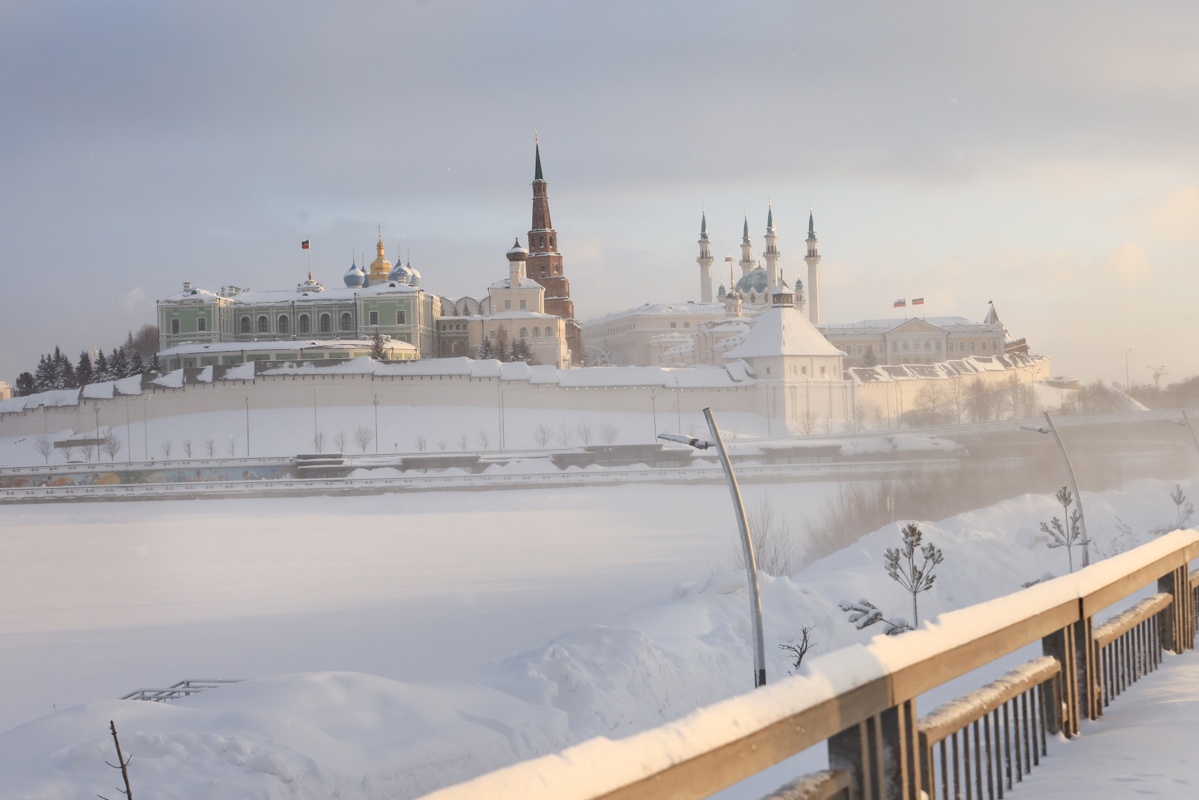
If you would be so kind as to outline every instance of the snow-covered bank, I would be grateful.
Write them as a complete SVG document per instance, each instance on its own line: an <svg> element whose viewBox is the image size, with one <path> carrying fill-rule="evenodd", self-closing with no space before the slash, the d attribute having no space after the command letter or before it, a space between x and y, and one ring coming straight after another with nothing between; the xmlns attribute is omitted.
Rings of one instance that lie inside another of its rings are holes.
<svg viewBox="0 0 1199 800"><path fill-rule="evenodd" d="M444 516L423 505L446 498L313 500L295 507L256 500L235 509L197 509L189 519L155 506L115 520L109 508L23 509L20 521L4 520L6 560L29 576L5 589L0 642L8 664L27 656L45 668L52 657L78 661L71 673L18 676L28 692L62 691L59 684L87 673L85 638L97 637L142 661L121 690L137 688L133 675L154 675L160 684L187 677L280 675L213 690L169 706L98 699L0 733L0 772L16 798L111 793L113 775L101 762L113 758L106 720L114 719L134 757L133 779L140 796L406 798L524 757L559 749L594 736L623 737L747 689L751 677L744 578L736 572L703 576L728 551L727 495L704 487L672 487L666 497L658 486L456 497ZM946 554L937 588L921 597L921 618L1008 593L1048 572L1062 574L1066 554L1045 548L1038 525L1061 510L1051 496L1024 496L921 528ZM899 542L896 526L887 526L791 578L765 579L762 586L768 644L794 642L804 625L816 625L814 654L865 639L873 631L859 632L846 622L837 602L866 596L893 616L904 616L908 601L902 590L884 578L881 555ZM1176 510L1162 481L1086 497L1089 526L1099 549L1147 541L1149 529L1170 527ZM131 612L143 626L177 623L191 615L219 648L245 649L194 665L208 674L185 673L123 618ZM591 621L530 642L530 631L477 643L471 637L491 626L513 632L554 614L555 597L587 608L573 619ZM432 613L444 624L420 642L377 638L373 617L404 627L404 616ZM413 684L395 669L361 674L418 648L438 654ZM279 624L247 648L248 607L275 614ZM493 598L527 594L529 603L508 608L518 619L485 619ZM776 680L789 670L788 653L768 647L768 673ZM678 584L672 592L636 580L640 571ZM64 565L57 557L38 563L49 547L77 549ZM286 642L307 627L319 634L299 650ZM474 667L454 663L449 650L491 661ZM473 596L466 614L454 617L431 600L450 606ZM302 675L279 663L328 666ZM208 672L214 664L241 665L237 674ZM504 645L525 640L528 649L515 655ZM280 646L284 659L252 651ZM476 528L484 517L503 535ZM475 617L470 631L452 623ZM356 631L332 630L339 624L360 626Z"/></svg>

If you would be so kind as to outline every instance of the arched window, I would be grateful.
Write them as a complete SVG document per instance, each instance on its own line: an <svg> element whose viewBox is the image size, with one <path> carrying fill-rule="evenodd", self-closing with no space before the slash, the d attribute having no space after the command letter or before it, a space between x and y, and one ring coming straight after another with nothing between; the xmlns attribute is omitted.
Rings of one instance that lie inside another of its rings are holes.
<svg viewBox="0 0 1199 800"><path fill-rule="evenodd" d="M540 329L541 328L535 327L534 326L532 334L533 338L538 338L541 336Z"/></svg>
<svg viewBox="0 0 1199 800"><path fill-rule="evenodd" d="M240 318L240 332L244 334L249 334L252 332L251 323L251 318L248 316L244 316Z"/></svg>
<svg viewBox="0 0 1199 800"><path fill-rule="evenodd" d="M340 331L351 331L352 321L351 313L345 312L340 315Z"/></svg>
<svg viewBox="0 0 1199 800"><path fill-rule="evenodd" d="M522 327L519 335L522 340L528 337L528 328Z"/></svg>
<svg viewBox="0 0 1199 800"><path fill-rule="evenodd" d="M320 315L320 333L331 333L331 315L327 313Z"/></svg>
<svg viewBox="0 0 1199 800"><path fill-rule="evenodd" d="M307 334L311 332L310 317L306 314L301 314L298 319L298 333Z"/></svg>
<svg viewBox="0 0 1199 800"><path fill-rule="evenodd" d="M278 333L282 335L286 335L290 333L290 319L288 315L281 315L278 319Z"/></svg>
<svg viewBox="0 0 1199 800"><path fill-rule="evenodd" d="M267 316L262 315L257 318L257 333L269 333L269 320Z"/></svg>

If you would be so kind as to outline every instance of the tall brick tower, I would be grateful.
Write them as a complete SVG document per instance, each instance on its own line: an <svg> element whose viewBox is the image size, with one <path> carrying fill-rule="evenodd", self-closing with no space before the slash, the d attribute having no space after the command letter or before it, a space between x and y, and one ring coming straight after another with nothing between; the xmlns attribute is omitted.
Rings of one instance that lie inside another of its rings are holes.
<svg viewBox="0 0 1199 800"><path fill-rule="evenodd" d="M579 365L582 359L581 328L575 318L568 280L563 274L562 257L557 250L557 236L552 226L547 193L539 153L539 143L535 143L535 177L533 185L532 223L528 235L529 254L526 265L528 275L545 289L545 312L565 319L566 335L572 365Z"/></svg>

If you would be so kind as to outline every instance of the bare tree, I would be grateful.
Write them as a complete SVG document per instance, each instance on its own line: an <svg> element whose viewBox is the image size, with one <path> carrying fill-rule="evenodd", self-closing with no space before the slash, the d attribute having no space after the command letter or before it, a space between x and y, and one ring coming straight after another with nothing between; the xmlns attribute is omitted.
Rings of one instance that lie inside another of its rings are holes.
<svg viewBox="0 0 1199 800"><path fill-rule="evenodd" d="M171 455L172 449L172 444L169 440L161 443L160 449L164 457L165 458L169 459Z"/></svg>
<svg viewBox="0 0 1199 800"><path fill-rule="evenodd" d="M347 438L344 430L339 430L334 437L334 443L337 448L338 453L344 453L346 448Z"/></svg>
<svg viewBox="0 0 1199 800"><path fill-rule="evenodd" d="M427 435L423 431L419 431L415 434L414 438L416 449L420 452L427 451L428 443Z"/></svg>
<svg viewBox="0 0 1199 800"><path fill-rule="evenodd" d="M792 670L800 670L804 658L808 652L816 643L810 640L811 634L815 628L814 624L801 627L800 641L788 644L779 644L778 647L791 653L793 659Z"/></svg>
<svg viewBox="0 0 1199 800"><path fill-rule="evenodd" d="M230 458L234 457L235 453L235 441L233 437L229 437L227 444L227 454Z"/></svg>
<svg viewBox="0 0 1199 800"><path fill-rule="evenodd" d="M47 434L39 434L34 440L34 446L37 452L43 457L46 464L49 464L50 456L53 452L54 448L52 439Z"/></svg>
<svg viewBox="0 0 1199 800"><path fill-rule="evenodd" d="M115 722L110 720L110 728L116 749L118 763L114 765L106 761L107 765L115 769L120 769L125 787L124 791L118 788L118 792L124 795L128 800L132 800L131 786L127 768L133 756L127 757L123 756L117 733L115 726ZM108 800L108 799L98 795L103 800Z"/></svg>
<svg viewBox="0 0 1199 800"><path fill-rule="evenodd" d="M589 445L594 435L593 425L586 421L579 421L576 425L575 431L579 439L584 446Z"/></svg>
<svg viewBox="0 0 1199 800"><path fill-rule="evenodd" d="M462 434L456 441L460 451L466 451L469 445L468 434Z"/></svg>
<svg viewBox="0 0 1199 800"><path fill-rule="evenodd" d="M934 570L943 560L942 551L931 543L921 546L923 534L915 523L910 523L902 530L903 544L901 548L888 548L885 553L885 562L888 575L906 589L912 595L913 627L919 626L917 598L919 593L926 592L934 585L936 577ZM918 550L922 560L918 565L915 558Z"/></svg>
<svg viewBox="0 0 1199 800"><path fill-rule="evenodd" d="M809 407L800 418L799 422L804 435L811 435L815 429L817 421L816 417Z"/></svg>
<svg viewBox="0 0 1199 800"><path fill-rule="evenodd" d="M215 443L213 438L207 437L204 442L205 450L207 455L210 459L214 457L215 447Z"/></svg>
<svg viewBox="0 0 1199 800"><path fill-rule="evenodd" d="M110 462L115 462L115 458L122 448L122 442L110 431L105 438L101 446L102 451L110 457Z"/></svg>
<svg viewBox="0 0 1199 800"><path fill-rule="evenodd" d="M558 429L558 437L561 447L565 448L573 445L574 435L567 423L562 422Z"/></svg>
<svg viewBox="0 0 1199 800"><path fill-rule="evenodd" d="M1040 523L1041 530L1049 536L1050 540L1047 546L1051 549L1063 547L1067 548L1069 570L1073 573L1073 563L1072 550L1074 545L1079 545L1085 548L1090 542L1083 534L1080 526L1081 514L1076 508L1071 514L1069 509L1074 499L1068 487L1064 486L1054 495L1059 503L1063 505L1063 516L1069 521L1064 526L1062 520L1055 516L1050 523Z"/></svg>
<svg viewBox="0 0 1199 800"><path fill-rule="evenodd" d="M824 417L821 423L823 431L827 434L832 432L833 428L833 421L831 417Z"/></svg>
<svg viewBox="0 0 1199 800"><path fill-rule="evenodd" d="M476 442L479 444L480 448L484 450L488 449L490 441L490 437L486 430L481 428L476 432L475 437Z"/></svg>
<svg viewBox="0 0 1199 800"><path fill-rule="evenodd" d="M747 513L747 523L749 527L754 550L754 557L758 570L775 577L790 576L799 570L800 563L787 522L777 511L769 496L764 496ZM733 564L736 569L745 569L744 549L738 545L733 552Z"/></svg>
<svg viewBox="0 0 1199 800"><path fill-rule="evenodd" d="M358 426L353 433L353 442L359 447L361 452L365 453L367 447L371 444L374 439L374 434L371 428L366 426Z"/></svg>
<svg viewBox="0 0 1199 800"><path fill-rule="evenodd" d="M182 442L182 446L185 454L189 459L192 455L192 443L190 439L185 439Z"/></svg>
<svg viewBox="0 0 1199 800"><path fill-rule="evenodd" d="M606 423L601 425L599 434L601 439L605 444L610 445L614 444L619 435L619 430L611 424Z"/></svg>
<svg viewBox="0 0 1199 800"><path fill-rule="evenodd" d="M437 443L438 450L443 452L447 450L447 441L444 439L438 439L436 445Z"/></svg>
<svg viewBox="0 0 1199 800"><path fill-rule="evenodd" d="M1188 501L1180 485L1176 484L1175 490L1169 495L1176 506L1177 518L1177 529L1183 529L1187 525L1194 511L1194 507L1192 503Z"/></svg>
<svg viewBox="0 0 1199 800"><path fill-rule="evenodd" d="M540 448L545 448L548 444L552 437L552 432L549 426L544 423L540 423L535 430L534 435L535 440Z"/></svg>
<svg viewBox="0 0 1199 800"><path fill-rule="evenodd" d="M313 441L313 447L316 453L323 453L326 441L325 434L321 431L314 432Z"/></svg>

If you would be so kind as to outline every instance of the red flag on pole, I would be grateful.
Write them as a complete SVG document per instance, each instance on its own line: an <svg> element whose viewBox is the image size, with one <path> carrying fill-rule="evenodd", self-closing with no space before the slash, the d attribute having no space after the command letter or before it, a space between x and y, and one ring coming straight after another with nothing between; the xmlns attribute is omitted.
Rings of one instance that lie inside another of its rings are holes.
<svg viewBox="0 0 1199 800"><path fill-rule="evenodd" d="M301 248L304 250L310 250L310 240L306 239L301 242Z"/></svg>
<svg viewBox="0 0 1199 800"><path fill-rule="evenodd" d="M906 308L906 299L900 299L894 301L893 308Z"/></svg>

